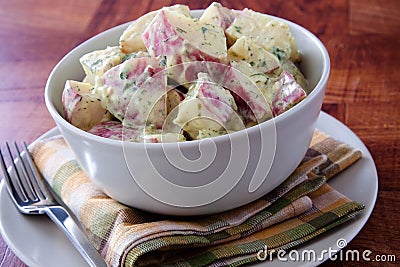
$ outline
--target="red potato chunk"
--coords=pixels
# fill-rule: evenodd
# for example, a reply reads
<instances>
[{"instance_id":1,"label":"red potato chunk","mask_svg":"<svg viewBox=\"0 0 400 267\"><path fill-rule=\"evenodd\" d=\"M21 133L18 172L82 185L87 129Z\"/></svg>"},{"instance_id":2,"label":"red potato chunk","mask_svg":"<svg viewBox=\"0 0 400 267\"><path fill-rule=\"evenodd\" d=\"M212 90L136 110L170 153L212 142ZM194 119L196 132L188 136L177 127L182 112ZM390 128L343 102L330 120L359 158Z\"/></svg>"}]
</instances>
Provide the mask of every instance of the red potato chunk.
<instances>
[{"instance_id":1,"label":"red potato chunk","mask_svg":"<svg viewBox=\"0 0 400 267\"><path fill-rule=\"evenodd\" d=\"M311 88L309 88L309 85L307 80L304 76L303 74L297 66L297 65L290 60L286 59L282 60L282 69L290 73L299 85L305 90L307 94L311 93Z\"/></svg>"},{"instance_id":2,"label":"red potato chunk","mask_svg":"<svg viewBox=\"0 0 400 267\"><path fill-rule=\"evenodd\" d=\"M126 53L130 53L140 51L147 51L146 47L143 42L142 35L146 28L157 14L160 10L155 10L144 15L139 18L131 23L123 33L120 37L120 45L122 52ZM166 8L172 10L182 13L182 14L190 17L190 11L188 6L184 5L177 4Z\"/></svg>"},{"instance_id":3,"label":"red potato chunk","mask_svg":"<svg viewBox=\"0 0 400 267\"><path fill-rule=\"evenodd\" d=\"M166 77L164 74L164 65L162 59L158 58L153 58L143 57L141 58L132 58L106 72L96 85L96 89L106 107L115 117L124 122L124 124L132 126L143 126L151 123L157 127L161 127L166 115Z\"/></svg>"},{"instance_id":4,"label":"red potato chunk","mask_svg":"<svg viewBox=\"0 0 400 267\"><path fill-rule=\"evenodd\" d=\"M281 114L289 109L301 101L305 98L307 94L303 89L296 81L290 73L286 71L283 71L279 78L277 82L273 85L272 90L274 92L274 96L272 102L274 116Z\"/></svg>"},{"instance_id":5,"label":"red potato chunk","mask_svg":"<svg viewBox=\"0 0 400 267\"><path fill-rule=\"evenodd\" d=\"M235 114L237 109L236 104L230 92L217 84L216 85L206 73L198 73L198 79L195 85L191 87L185 99L180 104L178 114L173 122L189 133L194 139L197 135L199 130L203 130L206 129L214 131L229 130L237 130L230 128L240 126L240 123L232 123L232 121L238 118Z\"/></svg>"},{"instance_id":6,"label":"red potato chunk","mask_svg":"<svg viewBox=\"0 0 400 267\"><path fill-rule=\"evenodd\" d=\"M218 62L225 61L227 56L226 39L222 29L211 24L205 24L177 12L163 8L154 18L142 35L144 43L150 55L154 57L161 56L168 56L184 55L193 61L214 61Z\"/></svg>"},{"instance_id":7,"label":"red potato chunk","mask_svg":"<svg viewBox=\"0 0 400 267\"><path fill-rule=\"evenodd\" d=\"M246 8L247 9L242 10L231 25L227 28L225 32L228 38L228 41L231 46L238 38L245 36L268 51L274 53L283 58L291 59L292 61L297 62L301 60L301 56L298 51L294 38L287 23L277 20L271 16L254 11Z\"/></svg>"},{"instance_id":8,"label":"red potato chunk","mask_svg":"<svg viewBox=\"0 0 400 267\"><path fill-rule=\"evenodd\" d=\"M253 42L248 38L242 35L228 50L228 57L230 60L241 61L245 61L249 63L256 71L263 73L271 73L279 69L281 65L279 59L274 55L266 50L262 47Z\"/></svg>"},{"instance_id":9,"label":"red potato chunk","mask_svg":"<svg viewBox=\"0 0 400 267\"><path fill-rule=\"evenodd\" d=\"M62 102L64 114L65 119L73 125L83 130L87 130L102 121L106 121L111 119L112 115L103 107L101 103L100 98L92 93L93 89L91 84L79 82L71 80L67 80L62 94Z\"/></svg>"},{"instance_id":10,"label":"red potato chunk","mask_svg":"<svg viewBox=\"0 0 400 267\"><path fill-rule=\"evenodd\" d=\"M233 10L227 8L222 6L221 4L217 2L213 2L210 6L206 8L203 14L200 19L201 22L212 24L216 26L220 27L224 30L228 28L231 25L238 13Z\"/></svg>"},{"instance_id":11,"label":"red potato chunk","mask_svg":"<svg viewBox=\"0 0 400 267\"><path fill-rule=\"evenodd\" d=\"M243 118L246 123L251 122L249 121L260 123L268 119L272 118L272 111L265 97L261 91L251 79L245 74L240 71L240 67L237 62L231 62L232 68L226 73L224 82L224 86L232 92L238 105L239 111Z\"/></svg>"},{"instance_id":12,"label":"red potato chunk","mask_svg":"<svg viewBox=\"0 0 400 267\"><path fill-rule=\"evenodd\" d=\"M140 51L147 51L146 47L144 44L141 36L145 29L156 15L158 10L147 13L130 24L120 37L120 42L119 40L121 51L128 54L129 53Z\"/></svg>"},{"instance_id":13,"label":"red potato chunk","mask_svg":"<svg viewBox=\"0 0 400 267\"><path fill-rule=\"evenodd\" d=\"M96 77L100 77L108 70L114 66L120 64L123 59L126 55L121 51L119 47L115 46L111 46L103 50L98 50L88 53L84 55L79 59L82 66L84 70L86 75L85 82L89 83L94 85Z\"/></svg>"},{"instance_id":14,"label":"red potato chunk","mask_svg":"<svg viewBox=\"0 0 400 267\"><path fill-rule=\"evenodd\" d=\"M167 58L167 67L168 77L174 81L179 85L181 85L187 88L197 81L199 73L206 73L210 77L212 81L218 84L222 84L225 74L229 69L229 65L208 61L196 61L192 62L187 58L183 56L178 56L174 57Z\"/></svg>"}]
</instances>

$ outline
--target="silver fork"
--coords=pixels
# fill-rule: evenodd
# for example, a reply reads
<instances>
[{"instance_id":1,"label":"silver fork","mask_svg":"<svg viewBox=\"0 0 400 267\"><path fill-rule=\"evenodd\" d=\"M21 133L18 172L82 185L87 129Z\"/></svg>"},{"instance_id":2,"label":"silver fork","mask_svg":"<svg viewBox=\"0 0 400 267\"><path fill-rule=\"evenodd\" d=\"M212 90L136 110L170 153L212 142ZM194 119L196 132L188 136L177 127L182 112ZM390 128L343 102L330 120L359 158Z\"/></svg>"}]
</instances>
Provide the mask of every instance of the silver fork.
<instances>
[{"instance_id":1,"label":"silver fork","mask_svg":"<svg viewBox=\"0 0 400 267\"><path fill-rule=\"evenodd\" d=\"M23 151L20 151L16 142L13 141L14 153L7 142L5 142L5 148L4 155L0 149L1 165L9 194L19 211L24 214L45 214L64 232L75 247L85 259L89 266L107 266L104 260L98 252L90 243L80 227L66 208L63 207L55 198L55 194L45 180L37 170L35 166L25 143L21 143ZM7 160L10 166L7 169Z\"/></svg>"}]
</instances>

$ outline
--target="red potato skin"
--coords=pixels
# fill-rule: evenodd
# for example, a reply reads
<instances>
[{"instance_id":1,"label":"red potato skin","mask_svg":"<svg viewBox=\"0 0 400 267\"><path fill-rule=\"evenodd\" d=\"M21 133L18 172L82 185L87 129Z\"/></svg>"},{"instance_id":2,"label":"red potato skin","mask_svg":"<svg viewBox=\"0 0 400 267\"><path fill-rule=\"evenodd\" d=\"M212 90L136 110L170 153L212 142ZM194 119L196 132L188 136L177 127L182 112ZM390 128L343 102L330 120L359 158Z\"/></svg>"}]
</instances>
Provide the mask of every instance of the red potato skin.
<instances>
[{"instance_id":1,"label":"red potato skin","mask_svg":"<svg viewBox=\"0 0 400 267\"><path fill-rule=\"evenodd\" d=\"M111 119L111 114L101 105L100 99L90 93L90 84L88 90L87 86L88 84L67 80L62 94L62 104L63 108L64 118L73 125L83 130L87 130L96 124L102 121L107 121Z\"/></svg>"},{"instance_id":2,"label":"red potato skin","mask_svg":"<svg viewBox=\"0 0 400 267\"><path fill-rule=\"evenodd\" d=\"M106 121L108 122L103 122L98 124L91 128L88 132L97 136L98 136L110 139L119 140L138 140L143 130L138 128L131 128L123 127L122 123L119 121Z\"/></svg>"},{"instance_id":3,"label":"red potato skin","mask_svg":"<svg viewBox=\"0 0 400 267\"><path fill-rule=\"evenodd\" d=\"M226 30L232 23L236 17L239 13L225 7L220 4L221 3L214 2L205 10L200 20L201 21L208 23L213 24L220 27L224 30Z\"/></svg>"},{"instance_id":4,"label":"red potato skin","mask_svg":"<svg viewBox=\"0 0 400 267\"><path fill-rule=\"evenodd\" d=\"M278 88L273 98L272 105L274 116L278 116L292 107L304 99L307 95L303 88L298 84L290 73L286 71L283 71L278 80L274 86L278 85Z\"/></svg>"},{"instance_id":5,"label":"red potato skin","mask_svg":"<svg viewBox=\"0 0 400 267\"><path fill-rule=\"evenodd\" d=\"M205 61L220 62L226 60L226 55L215 57L194 46L182 37L173 25L169 21L165 10L160 10L160 11L143 33L142 36L144 43L150 55L154 57L160 56L177 57L176 64L184 63L180 55L184 54L184 57L191 61Z\"/></svg>"},{"instance_id":6,"label":"red potato skin","mask_svg":"<svg viewBox=\"0 0 400 267\"><path fill-rule=\"evenodd\" d=\"M272 117L272 112L268 104L261 91L247 78L237 70L231 67L225 76L224 83L227 89L231 91L231 92L234 97L239 109L239 111L243 118L246 123L251 121L259 123L266 120Z\"/></svg>"},{"instance_id":7,"label":"red potato skin","mask_svg":"<svg viewBox=\"0 0 400 267\"><path fill-rule=\"evenodd\" d=\"M107 88L112 88L113 94L109 97L114 100L110 100L107 107L114 116L132 126L143 126L147 123L153 124L157 127L161 127L165 118L166 110L166 78L163 73L164 69L161 58L140 57L142 58L133 58L128 60L122 64L111 69L104 74L102 80L103 85ZM159 99L152 98L159 96Z\"/></svg>"},{"instance_id":8,"label":"red potato skin","mask_svg":"<svg viewBox=\"0 0 400 267\"><path fill-rule=\"evenodd\" d=\"M211 79L202 81L198 84L199 99L201 100L202 104L209 112L213 113L220 123L224 125L226 124L234 109L231 107L229 102L223 102L215 91L215 86ZM221 86L220 90L225 90Z\"/></svg>"}]
</instances>

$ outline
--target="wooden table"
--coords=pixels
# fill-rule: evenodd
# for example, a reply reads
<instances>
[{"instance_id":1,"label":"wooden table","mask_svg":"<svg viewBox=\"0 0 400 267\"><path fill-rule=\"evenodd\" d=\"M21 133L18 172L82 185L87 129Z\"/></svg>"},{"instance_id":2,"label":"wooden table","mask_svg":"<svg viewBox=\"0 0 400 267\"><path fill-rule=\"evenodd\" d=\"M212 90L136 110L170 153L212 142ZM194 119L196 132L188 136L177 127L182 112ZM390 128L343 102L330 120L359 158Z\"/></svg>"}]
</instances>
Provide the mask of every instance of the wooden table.
<instances>
[{"instance_id":1,"label":"wooden table","mask_svg":"<svg viewBox=\"0 0 400 267\"><path fill-rule=\"evenodd\" d=\"M358 235L349 245L348 249L370 249L376 254L394 254L400 262L400 200L400 85L400 0L352 0L312 1L300 0L242 1L221 1L224 6L237 9L248 7L258 11L286 18L302 25L318 36L326 46L330 54L332 68L324 102L323 110L332 115L347 125L359 136L369 149L373 156L378 170L379 180L379 194L375 209L369 221ZM43 98L43 93L46 80L52 68L67 52L88 38L109 28L134 19L151 10L176 3L178 1L131 1L127 0L109 1L95 1L77 0L63 1L41 0L0 0L0 140L24 140L30 143L55 125L46 109ZM0 239L0 266L25 266L12 252L2 239ZM359 266L370 265L366 262L326 262L325 266ZM193 10L207 7L211 1L179 1L188 4Z\"/></svg>"}]
</instances>

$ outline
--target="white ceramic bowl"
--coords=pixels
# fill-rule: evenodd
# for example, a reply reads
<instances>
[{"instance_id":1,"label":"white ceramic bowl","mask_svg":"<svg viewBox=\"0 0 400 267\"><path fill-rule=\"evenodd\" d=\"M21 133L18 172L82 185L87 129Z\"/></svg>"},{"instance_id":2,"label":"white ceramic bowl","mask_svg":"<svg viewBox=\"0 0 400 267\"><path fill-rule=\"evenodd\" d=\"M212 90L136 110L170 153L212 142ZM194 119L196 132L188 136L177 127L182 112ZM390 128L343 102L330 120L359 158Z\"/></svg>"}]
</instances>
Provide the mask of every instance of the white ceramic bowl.
<instances>
[{"instance_id":1,"label":"white ceramic bowl","mask_svg":"<svg viewBox=\"0 0 400 267\"><path fill-rule=\"evenodd\" d=\"M127 205L148 211L172 215L194 215L207 214L225 211L248 203L268 193L283 181L297 166L307 151L321 107L330 70L330 60L326 49L317 37L299 25L287 21L303 58L301 69L314 89L306 99L288 111L275 118L248 129L231 134L214 138L181 143L153 144L131 143L107 139L90 134L71 125L62 116L61 95L66 79L82 80L84 74L78 59L86 53L104 48L108 45L118 45L119 37L128 24L121 25L105 31L81 44L65 56L55 67L49 77L45 91L45 99L47 107L56 124L76 155L81 166L91 179L111 197ZM202 11L193 11L194 16L199 16Z\"/></svg>"}]
</instances>

